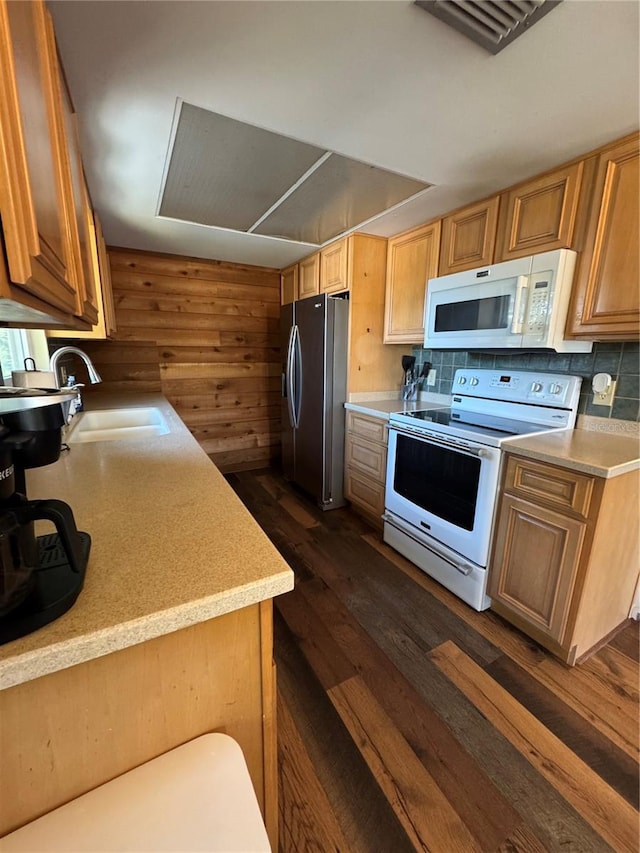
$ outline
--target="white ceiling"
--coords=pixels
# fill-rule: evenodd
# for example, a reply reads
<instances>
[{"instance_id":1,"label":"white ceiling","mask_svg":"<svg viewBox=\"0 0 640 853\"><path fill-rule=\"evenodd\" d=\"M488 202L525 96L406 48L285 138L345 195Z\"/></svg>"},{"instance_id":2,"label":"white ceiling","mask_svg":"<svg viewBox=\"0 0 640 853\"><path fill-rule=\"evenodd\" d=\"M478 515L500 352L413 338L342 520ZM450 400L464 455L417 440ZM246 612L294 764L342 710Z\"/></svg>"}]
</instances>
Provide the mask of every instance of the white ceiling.
<instances>
[{"instance_id":1,"label":"white ceiling","mask_svg":"<svg viewBox=\"0 0 640 853\"><path fill-rule=\"evenodd\" d=\"M79 117L84 160L91 193L110 245L284 268L310 252L314 246L160 218L157 212L177 99L435 185L424 194L365 226L368 233L390 236L567 160L638 128L640 103L640 0L566 0L495 57L406 0L294 0L257 2L193 0L52 0L51 7L69 85Z\"/></svg>"}]
</instances>

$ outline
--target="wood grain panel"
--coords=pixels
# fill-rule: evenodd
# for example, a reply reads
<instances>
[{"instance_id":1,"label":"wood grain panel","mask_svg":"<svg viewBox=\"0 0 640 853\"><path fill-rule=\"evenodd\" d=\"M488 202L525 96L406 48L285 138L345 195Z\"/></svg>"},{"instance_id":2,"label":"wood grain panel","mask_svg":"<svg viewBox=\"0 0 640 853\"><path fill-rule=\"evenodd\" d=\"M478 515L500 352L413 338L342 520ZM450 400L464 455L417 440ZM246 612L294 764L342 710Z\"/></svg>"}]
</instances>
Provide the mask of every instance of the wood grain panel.
<instances>
[{"instance_id":1,"label":"wood grain panel","mask_svg":"<svg viewBox=\"0 0 640 853\"><path fill-rule=\"evenodd\" d=\"M87 342L85 347L105 381L91 390L91 394L124 386L139 391L156 390L165 394L206 452L224 470L243 470L264 465L275 457L279 440L279 337L280 271L250 266L117 249L111 249L110 259L118 333L113 340L98 347Z\"/></svg>"},{"instance_id":2,"label":"wood grain panel","mask_svg":"<svg viewBox=\"0 0 640 853\"><path fill-rule=\"evenodd\" d=\"M417 850L478 851L482 848L477 844L458 815L404 738L400 735L373 696L367 689L358 675L328 690L329 696L354 740L358 743L367 763L391 804L400 822Z\"/></svg>"},{"instance_id":3,"label":"wood grain panel","mask_svg":"<svg viewBox=\"0 0 640 853\"><path fill-rule=\"evenodd\" d=\"M630 685L637 685L637 674L628 675L628 663L623 654L610 647L605 654L614 656L610 666L603 667L601 650L597 659L593 658L570 670L559 661L546 656L541 649L524 635L510 629L507 624L490 612L480 613L474 611L442 586L430 580L410 562L372 534L366 534L363 538L417 584L425 588L462 620L485 638L499 646L515 661L544 686L556 693L565 703L621 749L637 761L638 755L638 705L629 693ZM615 682L610 680L610 676L617 671L621 673Z\"/></svg>"},{"instance_id":4,"label":"wood grain panel","mask_svg":"<svg viewBox=\"0 0 640 853\"><path fill-rule=\"evenodd\" d=\"M179 276L172 276L159 270L158 273L149 274L129 272L119 275L119 292L127 296L147 296L151 294L161 296L185 296L189 298L207 299L205 298L250 300L256 297L256 285L212 279L191 279ZM258 293L260 300L264 302L280 302L275 299L273 290L262 287Z\"/></svg>"},{"instance_id":5,"label":"wood grain panel","mask_svg":"<svg viewBox=\"0 0 640 853\"><path fill-rule=\"evenodd\" d=\"M233 736L242 747L261 808L265 801L263 770L263 678L260 665L261 632L268 628L255 605L14 687L0 692L2 767L0 775L0 835L201 734L218 730ZM5 749L9 739L20 741L20 749Z\"/></svg>"},{"instance_id":6,"label":"wood grain panel","mask_svg":"<svg viewBox=\"0 0 640 853\"><path fill-rule=\"evenodd\" d=\"M257 267L214 260L209 260L126 249L117 249L110 260L112 269L120 273L135 272L150 275L158 275L197 281L224 281L232 284L239 283L259 287L273 288L274 277L279 283L279 270ZM279 288L277 293L279 301Z\"/></svg>"},{"instance_id":7,"label":"wood grain panel","mask_svg":"<svg viewBox=\"0 0 640 853\"><path fill-rule=\"evenodd\" d=\"M477 613L383 543L360 517L347 508L324 514L276 474L251 472L231 476L229 480L296 573L296 589L276 601L276 647L280 690L313 765L301 762L298 792L288 787L289 835L283 831L280 853L298 853L307 837L312 851L315 827L330 818L317 799L310 805L305 796L308 777L317 776L347 842L341 849L353 852L425 850L423 839L416 841L414 813L420 826L432 811L419 805L435 784L480 850L504 853L625 850L636 839L638 779L631 748L638 731L636 626L629 623L624 633L631 639L600 650L579 666L569 668L490 611ZM436 665L429 652L448 642L459 649L475 693L471 696ZM446 852L459 848L453 840L429 838L428 849ZM414 785L404 797L408 768L418 768L408 785ZM281 511L288 497L291 511Z\"/></svg>"},{"instance_id":8,"label":"wood grain panel","mask_svg":"<svg viewBox=\"0 0 640 853\"><path fill-rule=\"evenodd\" d=\"M129 310L151 312L186 313L196 313L208 315L226 315L279 318L279 306L274 302L235 298L213 298L209 296L201 295L197 297L180 294L161 296L154 294L136 295L120 292L116 298L116 304L122 310Z\"/></svg>"},{"instance_id":9,"label":"wood grain panel","mask_svg":"<svg viewBox=\"0 0 640 853\"><path fill-rule=\"evenodd\" d=\"M326 795L316 775L313 764L287 706L283 701L279 701L277 710L280 748L278 753L281 790L280 799L280 823L283 847L289 850L303 850L309 853L325 853L329 851L347 851L349 846L333 813ZM300 819L302 810L318 817L312 825ZM305 800L303 809L298 805L301 795Z\"/></svg>"},{"instance_id":10,"label":"wood grain panel","mask_svg":"<svg viewBox=\"0 0 640 853\"><path fill-rule=\"evenodd\" d=\"M430 656L442 670L492 723L604 839L616 851L637 852L638 815L634 809L507 692L450 641L430 652Z\"/></svg>"},{"instance_id":11,"label":"wood grain panel","mask_svg":"<svg viewBox=\"0 0 640 853\"><path fill-rule=\"evenodd\" d=\"M348 610L318 577L298 585L295 594L296 603L309 602L312 608L308 624L315 625L319 617L330 629L332 635L354 664L371 692L377 696L390 720L400 731L442 791L452 802L456 801L458 813L467 827L484 849L492 850L520 823L520 816L456 740L446 723L423 702L419 694L391 663Z\"/></svg>"}]
</instances>

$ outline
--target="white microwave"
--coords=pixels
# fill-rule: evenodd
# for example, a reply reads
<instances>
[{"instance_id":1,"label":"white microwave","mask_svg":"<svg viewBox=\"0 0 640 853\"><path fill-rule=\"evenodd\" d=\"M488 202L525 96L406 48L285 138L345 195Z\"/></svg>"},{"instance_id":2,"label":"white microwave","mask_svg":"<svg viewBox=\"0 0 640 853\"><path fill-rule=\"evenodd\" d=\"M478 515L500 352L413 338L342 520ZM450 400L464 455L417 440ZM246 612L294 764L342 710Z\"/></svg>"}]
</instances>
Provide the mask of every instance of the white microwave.
<instances>
[{"instance_id":1,"label":"white microwave","mask_svg":"<svg viewBox=\"0 0 640 853\"><path fill-rule=\"evenodd\" d=\"M439 349L548 349L560 352L591 352L593 342L564 340L564 331L577 255L573 250L562 249L428 280L425 304L425 347Z\"/></svg>"}]
</instances>

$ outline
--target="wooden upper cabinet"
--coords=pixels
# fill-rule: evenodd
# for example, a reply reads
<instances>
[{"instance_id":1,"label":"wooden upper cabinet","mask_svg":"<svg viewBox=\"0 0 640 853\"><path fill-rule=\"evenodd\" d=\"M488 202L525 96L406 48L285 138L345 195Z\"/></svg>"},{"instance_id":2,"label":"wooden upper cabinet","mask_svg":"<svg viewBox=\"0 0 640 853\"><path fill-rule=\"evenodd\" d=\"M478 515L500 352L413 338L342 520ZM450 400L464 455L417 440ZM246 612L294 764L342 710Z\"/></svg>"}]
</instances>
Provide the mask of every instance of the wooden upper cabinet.
<instances>
[{"instance_id":1,"label":"wooden upper cabinet","mask_svg":"<svg viewBox=\"0 0 640 853\"><path fill-rule=\"evenodd\" d=\"M298 262L299 271L298 276L298 298L301 299L318 294L320 285L320 253L316 253Z\"/></svg>"},{"instance_id":2,"label":"wooden upper cabinet","mask_svg":"<svg viewBox=\"0 0 640 853\"><path fill-rule=\"evenodd\" d=\"M427 283L428 279L437 276L441 227L440 220L388 239L384 332L384 343L424 343L424 309Z\"/></svg>"},{"instance_id":3,"label":"wooden upper cabinet","mask_svg":"<svg viewBox=\"0 0 640 853\"><path fill-rule=\"evenodd\" d=\"M639 241L640 226L639 205L639 135L635 134L605 149L598 157L594 189L584 251L579 259L567 324L567 333L597 340L636 339L640 336L639 261L640 252Z\"/></svg>"},{"instance_id":4,"label":"wooden upper cabinet","mask_svg":"<svg viewBox=\"0 0 640 853\"><path fill-rule=\"evenodd\" d=\"M104 327L104 337L109 338L114 336L117 330L117 326L112 284L110 263L100 221L96 213L94 215L94 223L96 239L97 258L99 274L101 303L102 309L101 316Z\"/></svg>"},{"instance_id":5,"label":"wooden upper cabinet","mask_svg":"<svg viewBox=\"0 0 640 853\"><path fill-rule=\"evenodd\" d=\"M295 301L298 297L298 276L299 274L298 263L286 269L282 270L281 275L281 306Z\"/></svg>"},{"instance_id":6,"label":"wooden upper cabinet","mask_svg":"<svg viewBox=\"0 0 640 853\"><path fill-rule=\"evenodd\" d=\"M79 331L71 327L61 330L49 330L46 337L53 338L59 337L70 338L100 340L112 338L116 331L116 322L109 262L100 221L97 215L91 211L89 244L91 265L91 278L98 305L98 318L89 331Z\"/></svg>"},{"instance_id":7,"label":"wooden upper cabinet","mask_svg":"<svg viewBox=\"0 0 640 853\"><path fill-rule=\"evenodd\" d=\"M579 162L549 173L520 185L503 194L498 225L496 262L505 261L537 253L573 247L574 232L583 180L584 162Z\"/></svg>"},{"instance_id":8,"label":"wooden upper cabinet","mask_svg":"<svg viewBox=\"0 0 640 853\"><path fill-rule=\"evenodd\" d=\"M76 277L77 303L76 314L92 324L96 324L98 319L97 282L93 259L95 236L93 216L81 158L77 122L65 81L59 72L58 76L61 107L64 124L63 128L67 145L60 148L68 151L68 163L66 164L69 212L69 225L76 250Z\"/></svg>"},{"instance_id":9,"label":"wooden upper cabinet","mask_svg":"<svg viewBox=\"0 0 640 853\"><path fill-rule=\"evenodd\" d=\"M349 289L349 238L344 238L321 250L320 255L320 293L334 293Z\"/></svg>"},{"instance_id":10,"label":"wooden upper cabinet","mask_svg":"<svg viewBox=\"0 0 640 853\"><path fill-rule=\"evenodd\" d=\"M12 284L28 295L67 314L77 313L75 250L73 232L69 222L68 175L65 171L68 163L59 90L57 58L50 15L41 1L0 0L0 37L2 44L0 55L0 207L9 274Z\"/></svg>"},{"instance_id":11,"label":"wooden upper cabinet","mask_svg":"<svg viewBox=\"0 0 640 853\"><path fill-rule=\"evenodd\" d=\"M493 262L494 255L497 221L500 198L497 196L466 207L442 219L442 234L439 267L439 275L445 275L487 265Z\"/></svg>"}]
</instances>

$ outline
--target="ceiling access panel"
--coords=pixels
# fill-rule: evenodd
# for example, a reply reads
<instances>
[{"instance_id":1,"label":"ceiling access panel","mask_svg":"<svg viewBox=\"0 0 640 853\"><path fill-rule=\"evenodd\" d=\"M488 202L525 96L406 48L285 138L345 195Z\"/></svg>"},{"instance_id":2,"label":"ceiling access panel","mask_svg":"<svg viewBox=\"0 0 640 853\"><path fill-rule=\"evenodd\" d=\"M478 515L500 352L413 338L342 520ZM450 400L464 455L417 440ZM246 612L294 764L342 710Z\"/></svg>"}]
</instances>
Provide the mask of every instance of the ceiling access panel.
<instances>
[{"instance_id":1,"label":"ceiling access panel","mask_svg":"<svg viewBox=\"0 0 640 853\"><path fill-rule=\"evenodd\" d=\"M158 212L160 216L211 226L246 232L327 152L323 149L183 102L181 108L167 169L165 183Z\"/></svg>"},{"instance_id":2,"label":"ceiling access panel","mask_svg":"<svg viewBox=\"0 0 640 853\"><path fill-rule=\"evenodd\" d=\"M283 238L288 240L321 245L356 227L432 186L427 183L332 153L260 223L253 229L253 233Z\"/></svg>"},{"instance_id":3,"label":"ceiling access panel","mask_svg":"<svg viewBox=\"0 0 640 853\"><path fill-rule=\"evenodd\" d=\"M414 0L415 4L464 35L491 53L495 55L528 30L535 23L559 4L563 0Z\"/></svg>"}]
</instances>

